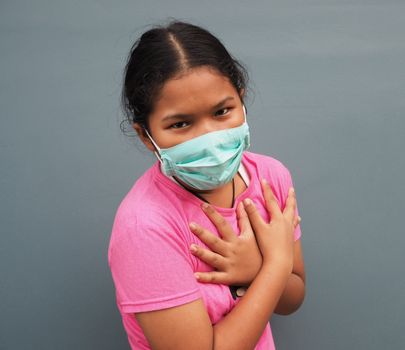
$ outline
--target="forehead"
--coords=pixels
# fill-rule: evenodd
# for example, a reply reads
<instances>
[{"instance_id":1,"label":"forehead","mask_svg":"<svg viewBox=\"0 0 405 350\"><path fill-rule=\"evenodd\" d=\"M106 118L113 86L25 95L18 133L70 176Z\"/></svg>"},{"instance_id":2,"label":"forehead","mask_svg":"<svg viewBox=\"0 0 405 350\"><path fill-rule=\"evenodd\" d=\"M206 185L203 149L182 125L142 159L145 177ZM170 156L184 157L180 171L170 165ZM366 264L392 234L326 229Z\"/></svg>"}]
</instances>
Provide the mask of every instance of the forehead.
<instances>
[{"instance_id":1,"label":"forehead","mask_svg":"<svg viewBox=\"0 0 405 350\"><path fill-rule=\"evenodd\" d=\"M154 112L162 109L174 111L182 110L191 112L191 110L206 109L213 106L226 96L239 97L238 93L227 77L224 76L214 69L206 67L199 67L190 70L167 81L162 87L154 107Z\"/></svg>"}]
</instances>

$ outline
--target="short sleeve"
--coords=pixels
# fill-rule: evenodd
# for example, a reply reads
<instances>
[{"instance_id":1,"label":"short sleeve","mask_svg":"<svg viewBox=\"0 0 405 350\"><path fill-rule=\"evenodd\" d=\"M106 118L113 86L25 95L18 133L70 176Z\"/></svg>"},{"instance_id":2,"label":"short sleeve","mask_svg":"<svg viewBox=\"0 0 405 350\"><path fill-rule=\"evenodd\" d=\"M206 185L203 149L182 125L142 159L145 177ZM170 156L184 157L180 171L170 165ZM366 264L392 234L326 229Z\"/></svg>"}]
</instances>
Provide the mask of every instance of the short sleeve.
<instances>
[{"instance_id":1,"label":"short sleeve","mask_svg":"<svg viewBox=\"0 0 405 350\"><path fill-rule=\"evenodd\" d=\"M288 196L288 192L290 187L294 187L293 184L292 178L290 172L285 166L280 163L281 167L281 173L279 178L280 182L280 193L282 198L281 199L281 209L284 210L286 203L287 198ZM295 229L294 234L294 241L295 241L301 238L301 228L299 224L298 224ZM297 203L295 213L297 217L299 215L298 204L298 200Z\"/></svg>"},{"instance_id":2,"label":"short sleeve","mask_svg":"<svg viewBox=\"0 0 405 350\"><path fill-rule=\"evenodd\" d=\"M128 220L117 214L114 222L108 254L109 263L116 290L117 303L124 313L144 312L172 307L190 302L201 297L193 272L185 242L181 238L173 229L165 228L166 225L160 224L159 228L153 224L147 225L141 225L132 220Z\"/></svg>"}]
</instances>

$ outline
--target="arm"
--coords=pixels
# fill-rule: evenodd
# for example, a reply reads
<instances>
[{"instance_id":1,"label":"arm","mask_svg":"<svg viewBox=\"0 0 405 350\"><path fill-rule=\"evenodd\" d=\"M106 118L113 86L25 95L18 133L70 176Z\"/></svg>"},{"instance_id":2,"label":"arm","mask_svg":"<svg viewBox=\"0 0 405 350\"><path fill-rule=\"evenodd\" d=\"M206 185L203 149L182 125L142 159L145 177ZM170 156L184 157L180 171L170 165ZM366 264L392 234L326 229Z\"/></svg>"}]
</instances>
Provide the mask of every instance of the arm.
<instances>
[{"instance_id":1,"label":"arm","mask_svg":"<svg viewBox=\"0 0 405 350\"><path fill-rule=\"evenodd\" d=\"M305 271L303 257L301 243L299 239L294 243L294 265L292 273L289 277L286 286L275 310L275 313L282 315L287 315L292 313L296 311L301 305L305 297L305 284L306 280L305 275Z\"/></svg>"},{"instance_id":2,"label":"arm","mask_svg":"<svg viewBox=\"0 0 405 350\"><path fill-rule=\"evenodd\" d=\"M218 243L227 245L224 249L226 252L226 263L224 268L221 264L215 266L219 259L218 254L209 250L199 247L195 247L193 254L212 266L216 267L216 271L201 273L197 274L201 282L229 284L230 285L243 285L243 281L248 286L255 276L260 267L256 269L256 252L252 248L252 244L248 244L246 240L240 240L236 243L232 242L226 242L213 235L211 237L207 235L198 237L214 250L217 249ZM305 269L301 244L301 240L299 239L294 242L294 263L292 272L288 279L286 286L275 309L275 313L282 315L287 315L297 311L303 302L305 297ZM298 224L299 220L294 223L294 227ZM217 240L217 246L212 245ZM256 241L253 248L257 248ZM250 229L250 225L245 225Z\"/></svg>"},{"instance_id":3,"label":"arm","mask_svg":"<svg viewBox=\"0 0 405 350\"><path fill-rule=\"evenodd\" d=\"M285 286L289 273L287 264L279 264L262 268L245 295L229 314L214 326L212 326L204 305L201 299L192 302L178 307L155 311L135 314L137 319L143 330L145 335L153 349L181 350L192 349L198 350L219 349L253 349L261 335L268 321Z\"/></svg>"},{"instance_id":4,"label":"arm","mask_svg":"<svg viewBox=\"0 0 405 350\"><path fill-rule=\"evenodd\" d=\"M207 236L203 237L199 237L210 249L206 249L195 245L192 250L193 254L216 269L214 271L197 273L201 282L218 283L230 285L249 286L259 270L261 265L261 256L256 243L252 229L249 222L245 220L243 212L238 206L238 221L241 233L238 239L227 239ZM286 285L275 311L277 314L286 315L293 313L301 306L305 297L305 270L301 243L300 239L295 238L294 251L294 265L292 273L289 277ZM287 172L285 186L292 186L292 181L288 171ZM298 226L301 220L296 209L296 216L294 224L295 228ZM215 263L223 260L224 262L220 264Z\"/></svg>"},{"instance_id":5,"label":"arm","mask_svg":"<svg viewBox=\"0 0 405 350\"><path fill-rule=\"evenodd\" d=\"M292 191L283 214L279 209L276 201L268 185L264 185L266 202L272 214L272 220L269 224L265 223L252 203L246 203L246 210L255 231L260 250L263 256L263 265L245 295L229 314L216 324L212 326L204 306L200 299L178 307L155 311L135 314L137 319L153 349L253 349L269 320L285 287L293 266L293 229L295 197ZM206 212L223 236L234 234L230 225L211 207Z\"/></svg>"}]
</instances>

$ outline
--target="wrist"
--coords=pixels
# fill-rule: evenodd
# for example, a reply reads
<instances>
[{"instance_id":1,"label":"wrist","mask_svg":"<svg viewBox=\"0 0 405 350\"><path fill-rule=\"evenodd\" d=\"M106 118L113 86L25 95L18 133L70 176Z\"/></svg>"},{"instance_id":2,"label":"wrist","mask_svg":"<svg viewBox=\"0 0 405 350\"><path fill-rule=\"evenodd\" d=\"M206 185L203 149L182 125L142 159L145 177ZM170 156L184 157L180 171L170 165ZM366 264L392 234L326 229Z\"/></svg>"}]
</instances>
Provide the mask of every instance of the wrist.
<instances>
[{"instance_id":1,"label":"wrist","mask_svg":"<svg viewBox=\"0 0 405 350\"><path fill-rule=\"evenodd\" d=\"M280 259L276 260L272 260L267 262L264 261L261 269L259 273L272 275L276 273L285 276L287 279L290 274L291 274L293 266L292 265L287 259Z\"/></svg>"}]
</instances>

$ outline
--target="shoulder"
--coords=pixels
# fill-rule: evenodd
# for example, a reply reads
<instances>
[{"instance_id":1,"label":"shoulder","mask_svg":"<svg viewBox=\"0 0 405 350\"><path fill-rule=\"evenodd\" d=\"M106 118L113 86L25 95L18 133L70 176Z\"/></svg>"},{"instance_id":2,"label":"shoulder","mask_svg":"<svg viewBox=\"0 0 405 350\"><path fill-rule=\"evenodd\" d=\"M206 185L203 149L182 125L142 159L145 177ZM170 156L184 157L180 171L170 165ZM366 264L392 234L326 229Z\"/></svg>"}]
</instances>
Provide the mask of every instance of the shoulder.
<instances>
[{"instance_id":1,"label":"shoulder","mask_svg":"<svg viewBox=\"0 0 405 350\"><path fill-rule=\"evenodd\" d=\"M148 232L152 234L159 234L166 227L173 227L173 218L175 215L175 210L176 204L173 199L169 200L164 188L155 182L156 170L155 165L146 171L133 185L129 191L120 202L116 211L113 224L111 238L111 243L116 243L120 242L124 244L129 240L137 240L145 238L144 232Z\"/></svg>"},{"instance_id":2,"label":"shoulder","mask_svg":"<svg viewBox=\"0 0 405 350\"><path fill-rule=\"evenodd\" d=\"M286 180L291 177L290 172L284 163L277 159L273 157L267 155L251 152L245 151L244 156L251 164L255 166L257 170L260 175L273 180Z\"/></svg>"},{"instance_id":3,"label":"shoulder","mask_svg":"<svg viewBox=\"0 0 405 350\"><path fill-rule=\"evenodd\" d=\"M117 210L114 220L110 236L108 251L108 259L110 266L116 265L116 267L128 264L128 261L135 261L140 264L144 264L143 262L161 258L161 254L169 256L180 253L180 255L185 256L188 248L187 231L176 220L175 214L170 216L170 208L163 209L158 203L149 200L137 201L133 201L126 198L120 205Z\"/></svg>"}]
</instances>

